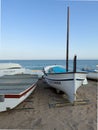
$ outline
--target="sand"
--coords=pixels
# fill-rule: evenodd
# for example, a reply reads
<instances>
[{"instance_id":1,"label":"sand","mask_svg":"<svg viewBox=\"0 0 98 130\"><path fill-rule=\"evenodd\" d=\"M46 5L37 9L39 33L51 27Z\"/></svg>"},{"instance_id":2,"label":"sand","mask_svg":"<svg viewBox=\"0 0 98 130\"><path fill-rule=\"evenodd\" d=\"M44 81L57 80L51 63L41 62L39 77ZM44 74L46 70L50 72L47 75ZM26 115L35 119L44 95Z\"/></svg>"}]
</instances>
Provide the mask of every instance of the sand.
<instances>
[{"instance_id":1,"label":"sand","mask_svg":"<svg viewBox=\"0 0 98 130\"><path fill-rule=\"evenodd\" d=\"M66 99L64 98L66 98L65 94L56 94L54 89L53 89L46 85L46 84L43 80L39 80L36 90L31 94L29 98L28 98L22 103L19 106L12 110L6 112L0 113L0 129L25 129L30 130L28 129L35 130L97 130L97 86L98 88L97 82L93 81L88 81L88 85L87 85L84 87L80 87L77 92L79 100L81 98L88 99L89 101L89 103L85 105L74 105L76 106L69 105L65 105ZM58 104L58 102L62 104L56 107L56 101Z\"/></svg>"}]
</instances>

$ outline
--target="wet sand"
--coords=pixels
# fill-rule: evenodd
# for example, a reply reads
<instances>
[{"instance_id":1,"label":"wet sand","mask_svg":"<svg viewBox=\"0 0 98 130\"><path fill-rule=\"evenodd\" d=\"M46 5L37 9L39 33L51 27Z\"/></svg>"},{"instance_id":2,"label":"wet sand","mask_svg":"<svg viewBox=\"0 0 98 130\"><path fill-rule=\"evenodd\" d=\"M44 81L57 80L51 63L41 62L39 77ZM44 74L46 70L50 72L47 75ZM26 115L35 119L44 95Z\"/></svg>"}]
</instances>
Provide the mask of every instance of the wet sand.
<instances>
[{"instance_id":1,"label":"wet sand","mask_svg":"<svg viewBox=\"0 0 98 130\"><path fill-rule=\"evenodd\" d=\"M79 88L77 92L79 100L80 99L82 98L90 100L89 101L89 103L85 105L74 105L76 106L69 105L65 105L66 99L66 98L65 94L56 94L54 89L50 88L43 80L39 80L36 90L31 94L29 98L28 98L22 103L14 109L9 111L0 113L0 129L21 129L44 130L97 130L97 93L98 83L94 81L88 81L88 85ZM62 104L58 106L54 105L59 102Z\"/></svg>"}]
</instances>

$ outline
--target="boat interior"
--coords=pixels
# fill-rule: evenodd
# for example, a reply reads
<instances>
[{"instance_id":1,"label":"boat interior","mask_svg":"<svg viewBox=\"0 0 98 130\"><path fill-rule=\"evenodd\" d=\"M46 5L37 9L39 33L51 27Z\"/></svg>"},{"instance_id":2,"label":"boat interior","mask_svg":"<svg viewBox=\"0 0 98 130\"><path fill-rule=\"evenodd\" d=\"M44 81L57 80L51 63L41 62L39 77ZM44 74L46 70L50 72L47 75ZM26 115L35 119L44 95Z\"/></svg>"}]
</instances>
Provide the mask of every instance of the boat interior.
<instances>
[{"instance_id":1,"label":"boat interior","mask_svg":"<svg viewBox=\"0 0 98 130\"><path fill-rule=\"evenodd\" d=\"M38 78L38 77L34 75L22 74L20 75L7 75L0 77L0 95L11 94L18 94L22 92L30 87L37 82Z\"/></svg>"}]
</instances>

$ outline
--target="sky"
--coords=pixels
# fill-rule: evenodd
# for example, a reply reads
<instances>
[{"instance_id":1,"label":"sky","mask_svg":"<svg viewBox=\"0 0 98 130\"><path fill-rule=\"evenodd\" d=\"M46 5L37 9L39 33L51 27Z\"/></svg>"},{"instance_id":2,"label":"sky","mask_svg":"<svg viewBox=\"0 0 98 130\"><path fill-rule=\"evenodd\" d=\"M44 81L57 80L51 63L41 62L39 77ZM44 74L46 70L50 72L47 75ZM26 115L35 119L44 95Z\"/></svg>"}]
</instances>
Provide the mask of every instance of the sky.
<instances>
[{"instance_id":1,"label":"sky","mask_svg":"<svg viewBox=\"0 0 98 130\"><path fill-rule=\"evenodd\" d=\"M66 44L67 22L67 8L69 5L70 9L70 21L69 44L69 59L73 59L74 55L76 54L79 60L80 59L98 59L98 1L88 1L82 0L84 1L76 0L69 1L65 0L1 0L1 29L0 56L0 60L11 59L21 59L25 60L42 59L65 59L66 57Z\"/></svg>"}]
</instances>

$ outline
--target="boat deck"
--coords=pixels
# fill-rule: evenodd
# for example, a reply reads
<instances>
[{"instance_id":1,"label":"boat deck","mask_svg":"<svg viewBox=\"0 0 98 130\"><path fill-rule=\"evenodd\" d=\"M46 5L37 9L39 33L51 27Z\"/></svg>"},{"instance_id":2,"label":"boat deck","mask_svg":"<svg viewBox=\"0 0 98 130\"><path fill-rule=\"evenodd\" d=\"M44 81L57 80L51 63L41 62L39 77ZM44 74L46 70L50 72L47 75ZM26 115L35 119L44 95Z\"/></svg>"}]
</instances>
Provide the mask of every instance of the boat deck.
<instances>
[{"instance_id":1,"label":"boat deck","mask_svg":"<svg viewBox=\"0 0 98 130\"><path fill-rule=\"evenodd\" d=\"M13 94L19 94L30 87L38 81L38 77L35 75L22 74L20 75L8 75L0 77L0 95Z\"/></svg>"}]
</instances>

